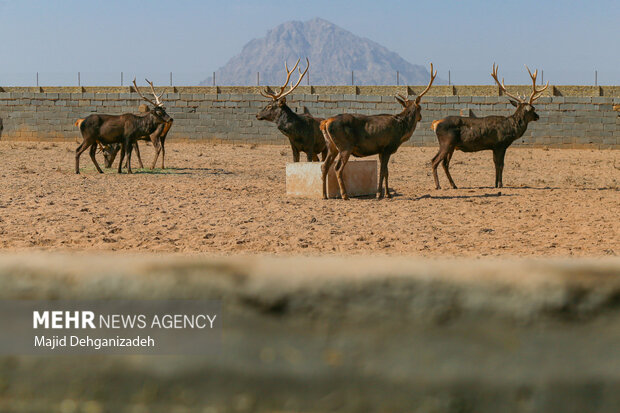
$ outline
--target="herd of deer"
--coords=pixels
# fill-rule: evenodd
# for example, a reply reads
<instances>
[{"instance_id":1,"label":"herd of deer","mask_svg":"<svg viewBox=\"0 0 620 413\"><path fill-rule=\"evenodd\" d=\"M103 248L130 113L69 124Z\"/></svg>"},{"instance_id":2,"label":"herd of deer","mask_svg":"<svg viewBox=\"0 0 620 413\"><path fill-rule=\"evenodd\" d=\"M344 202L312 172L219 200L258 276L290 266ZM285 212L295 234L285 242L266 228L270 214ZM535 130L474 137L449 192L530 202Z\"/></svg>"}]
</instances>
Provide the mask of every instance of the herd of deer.
<instances>
[{"instance_id":1,"label":"herd of deer","mask_svg":"<svg viewBox=\"0 0 620 413\"><path fill-rule=\"evenodd\" d=\"M256 115L256 119L274 122L279 130L290 139L294 163L299 161L301 152L306 153L308 162L319 161L318 154L322 156L323 197L327 199L326 178L329 170L335 160L335 173L343 200L349 199L342 174L350 156L359 157L378 155L380 163L379 181L377 198L391 197L388 186L388 163L390 158L404 142L410 139L421 118L421 99L430 90L437 73L430 64L430 80L426 88L412 100L399 94L395 98L404 109L396 115L386 114L373 115L351 114L341 114L325 119L312 116L305 107L303 114L297 114L286 103L286 97L298 87L309 68L308 58L306 68L302 73L298 59L291 71L285 62L286 81L277 93L269 90L261 91L262 95L272 100ZM536 88L537 70L533 73L526 67L532 81L532 92L527 100L511 94L507 90L504 83L498 80L498 68L494 63L491 76L517 110L510 116L467 117L451 116L431 122L439 143L439 150L432 160L432 171L436 188L440 189L437 168L440 162L452 187L457 188L449 172L449 164L455 149L465 152L492 150L496 173L495 187L501 187L505 153L508 147L525 133L529 122L539 120L533 104L548 87ZM106 158L106 167L109 167L120 149L119 173L121 173L123 159L127 155L127 172L131 173L131 154L134 147L142 166L137 144L137 140L149 140L156 149L156 155L152 165L153 169L161 150L163 169L165 155L164 142L173 120L166 112L161 99L155 92L152 82L148 82L155 100L148 99L140 91L134 79L134 87L138 94L153 106L142 115L125 114L121 115L93 114L77 121L84 140L76 150L75 171L79 174L79 156L90 147L90 156L97 170L102 173L95 157L97 145L101 146ZM286 91L292 74L298 69L300 79Z\"/></svg>"},{"instance_id":2,"label":"herd of deer","mask_svg":"<svg viewBox=\"0 0 620 413\"><path fill-rule=\"evenodd\" d=\"M335 172L342 198L347 201L348 197L343 177L344 169L351 155L359 158L378 154L380 163L377 198L391 197L388 186L388 163L390 158L404 142L410 139L418 122L422 119L420 100L430 90L437 73L430 64L430 80L426 88L412 101L401 95L394 97L403 107L403 111L396 115L386 114L373 115L351 114L341 114L325 119L314 117L304 108L304 114L298 115L286 105L286 98L300 83L308 68L303 72L299 69L299 80L285 92L291 76L299 64L299 59L291 71L285 63L287 74L285 83L278 93L260 92L273 100L255 117L276 123L279 130L289 138L293 152L294 161L298 163L300 152L306 152L308 161L318 161L317 153L322 153L322 170L323 198L327 199L326 178L330 167L335 162ZM493 65L492 77L505 95L511 98L510 102L518 109L510 116L467 117L451 116L433 122L432 127L436 134L441 148L432 160L432 170L436 188L440 189L436 168L441 163L452 187L457 188L449 172L449 163L455 148L465 152L493 150L496 173L495 187L503 187L502 176L506 149L524 134L529 122L538 120L533 104L547 88L549 84L540 89L536 88L537 70L533 73L526 67L532 80L532 93L527 101L508 92L503 81L500 83L497 74L498 67Z\"/></svg>"}]
</instances>

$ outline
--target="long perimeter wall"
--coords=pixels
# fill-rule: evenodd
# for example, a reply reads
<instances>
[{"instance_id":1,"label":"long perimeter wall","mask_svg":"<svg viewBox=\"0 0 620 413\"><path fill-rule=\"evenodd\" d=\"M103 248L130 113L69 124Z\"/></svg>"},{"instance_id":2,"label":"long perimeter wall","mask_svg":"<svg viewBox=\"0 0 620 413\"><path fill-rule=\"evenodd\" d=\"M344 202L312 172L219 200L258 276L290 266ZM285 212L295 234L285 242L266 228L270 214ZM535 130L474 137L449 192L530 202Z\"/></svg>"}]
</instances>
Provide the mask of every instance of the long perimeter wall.
<instances>
[{"instance_id":1,"label":"long perimeter wall","mask_svg":"<svg viewBox=\"0 0 620 413\"><path fill-rule=\"evenodd\" d=\"M136 111L142 99L129 87L86 87L0 88L0 117L4 126L2 140L76 140L80 138L79 132L74 125L75 120L93 113L117 114ZM268 101L258 93L258 87L168 87L157 89L158 93L165 91L164 97L168 113L176 120L168 139L175 140L271 144L282 144L288 141L270 122L256 120L255 115ZM531 124L523 138L517 141L516 145L573 148L620 148L620 118L613 108L613 104L620 104L620 86L600 87L578 86L551 86L535 104L541 120ZM345 86L301 86L288 99L289 106L300 113L304 105L316 116L325 117L345 112L367 114L398 113L400 109L393 96L397 93L414 95L424 88L417 86L367 87ZM423 99L423 118L408 144L418 146L436 146L434 133L430 129L430 121L450 115L468 114L470 110L475 116L508 115L515 111L496 86L436 86ZM509 90L529 96L530 86L511 86Z\"/></svg>"}]
</instances>

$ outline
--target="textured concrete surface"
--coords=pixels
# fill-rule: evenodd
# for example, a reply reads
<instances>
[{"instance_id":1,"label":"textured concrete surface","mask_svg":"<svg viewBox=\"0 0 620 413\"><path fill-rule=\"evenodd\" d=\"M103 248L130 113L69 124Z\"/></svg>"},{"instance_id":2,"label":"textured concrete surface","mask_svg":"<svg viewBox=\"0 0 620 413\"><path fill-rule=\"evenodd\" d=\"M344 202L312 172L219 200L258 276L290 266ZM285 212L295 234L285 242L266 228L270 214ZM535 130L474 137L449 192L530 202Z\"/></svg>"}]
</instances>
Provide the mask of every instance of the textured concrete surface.
<instances>
[{"instance_id":1,"label":"textured concrete surface","mask_svg":"<svg viewBox=\"0 0 620 413\"><path fill-rule=\"evenodd\" d=\"M322 199L322 180L321 163L315 162L310 163L306 162L299 162L297 163L287 163L286 168L286 190L287 196ZM377 191L378 178L377 175L377 160L350 160L345 167L343 174L343 179L349 196L362 196L375 195ZM340 191L334 169L334 163L328 172L327 181L327 194L328 198L340 198Z\"/></svg>"},{"instance_id":2,"label":"textured concrete surface","mask_svg":"<svg viewBox=\"0 0 620 413\"><path fill-rule=\"evenodd\" d=\"M322 412L331 411L360 412L619 412L620 405L620 260L423 260L411 258L367 257L332 258L310 257L265 257L209 258L24 254L0 256L0 299L217 299L223 301L224 333L222 353L203 357L0 357L0 412Z\"/></svg>"},{"instance_id":3,"label":"textured concrete surface","mask_svg":"<svg viewBox=\"0 0 620 413\"><path fill-rule=\"evenodd\" d=\"M82 140L78 130L74 125L75 120L93 113L117 114L137 111L142 99L130 88L104 88L100 87L78 88L0 88L0 118L4 119L4 140ZM273 144L286 144L289 140L279 132L273 123L256 120L255 114L269 102L258 93L259 87L176 87L156 88L157 93L165 92L163 96L168 113L176 120L168 139L193 141L197 140ZM620 86L599 87L583 86L550 86L535 104L540 120L530 124L524 136L514 145L570 148L620 148L620 121L612 106L620 104ZM414 95L422 90L423 86L300 86L287 100L293 110L301 113L305 105L314 116L327 117L342 113L357 113L369 115L400 112L403 108L393 99L396 93ZM433 86L422 102L422 120L407 145L422 146L436 146L436 136L429 128L432 121L470 109L478 116L509 115L515 111L496 86L456 86ZM529 95L531 89L530 85L510 85L509 90L513 93Z\"/></svg>"}]
</instances>

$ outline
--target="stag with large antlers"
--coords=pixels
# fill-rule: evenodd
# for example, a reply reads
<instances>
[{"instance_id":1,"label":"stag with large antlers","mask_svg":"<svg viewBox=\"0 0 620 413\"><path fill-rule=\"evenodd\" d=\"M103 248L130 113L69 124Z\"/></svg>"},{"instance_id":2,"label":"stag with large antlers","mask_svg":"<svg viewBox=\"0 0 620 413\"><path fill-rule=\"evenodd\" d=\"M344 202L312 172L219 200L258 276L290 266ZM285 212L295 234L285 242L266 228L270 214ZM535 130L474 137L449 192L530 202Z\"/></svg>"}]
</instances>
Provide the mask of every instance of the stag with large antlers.
<instances>
[{"instance_id":1,"label":"stag with large antlers","mask_svg":"<svg viewBox=\"0 0 620 413\"><path fill-rule=\"evenodd\" d=\"M307 59L307 67L303 72L298 69L300 76L296 84L290 86L289 90L285 91L292 74L298 67L300 58L290 71L285 61L285 67L287 74L286 81L277 94L268 90L260 91L263 96L273 100L261 110L255 117L259 120L266 120L275 123L277 127L283 134L289 138L290 144L292 149L294 162L299 162L300 156L300 152L306 152L308 162L319 160L317 154L321 153L324 161L327 151L324 139L319 127L320 123L323 119L314 117L305 109L303 114L296 114L286 103L286 96L295 90L309 69L309 60Z\"/></svg>"},{"instance_id":2,"label":"stag with large antlers","mask_svg":"<svg viewBox=\"0 0 620 413\"><path fill-rule=\"evenodd\" d=\"M492 77L505 95L511 98L510 103L518 109L510 116L490 116L478 118L470 117L450 116L432 123L440 146L439 151L432 160L432 170L436 188L440 189L437 173L437 168L440 162L453 189L457 188L449 172L449 164L455 149L465 152L475 152L485 150L492 150L495 167L495 187L503 187L502 180L505 154L508 147L525 133L529 122L538 120L539 116L535 111L533 104L549 86L549 82L539 90L536 85L537 75L537 70L533 73L526 67L532 81L532 91L528 100L511 94L507 91L503 78L500 84L497 73L499 67L493 64Z\"/></svg>"},{"instance_id":3,"label":"stag with large antlers","mask_svg":"<svg viewBox=\"0 0 620 413\"><path fill-rule=\"evenodd\" d=\"M328 154L322 166L323 199L327 199L326 180L329 169L334 161L338 157L335 167L336 176L340 189L342 199L347 200L348 196L343 179L343 172L350 155L357 157L364 157L378 154L380 162L380 174L377 195L379 199L384 197L383 184L385 180L385 195L391 199L388 186L388 163L391 155L395 153L402 144L411 138L418 122L422 119L420 100L430 89L436 76L437 72L433 72L433 66L431 62L431 77L426 89L412 101L401 95L394 97L403 107L403 111L396 115L384 114L377 115L343 114L332 117L322 121L320 127L328 146Z\"/></svg>"},{"instance_id":4,"label":"stag with large antlers","mask_svg":"<svg viewBox=\"0 0 620 413\"><path fill-rule=\"evenodd\" d=\"M158 130L163 132L165 123L172 122L172 118L167 114L161 100L163 94L158 96L155 92L152 82L146 80L150 85L155 101L145 97L140 91L134 78L133 84L136 91L144 100L152 104L153 108L145 115L139 116L132 114L115 115L93 114L85 118L79 125L83 140L76 150L75 161L75 172L79 175L79 158L83 152L90 148L90 157L99 173L103 173L96 160L95 156L97 144L107 145L117 143L121 144L121 155L118 170L120 174L122 170L123 160L127 152L127 172L132 174L131 165L131 149L137 139L152 134Z\"/></svg>"}]
</instances>

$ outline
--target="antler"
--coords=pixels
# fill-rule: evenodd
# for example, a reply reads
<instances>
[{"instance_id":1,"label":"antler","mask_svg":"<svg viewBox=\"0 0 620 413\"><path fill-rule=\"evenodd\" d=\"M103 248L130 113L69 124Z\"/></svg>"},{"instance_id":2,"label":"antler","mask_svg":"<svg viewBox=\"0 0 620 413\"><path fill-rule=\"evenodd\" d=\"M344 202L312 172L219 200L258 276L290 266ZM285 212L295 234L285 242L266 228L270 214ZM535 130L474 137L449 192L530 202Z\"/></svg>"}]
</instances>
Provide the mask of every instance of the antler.
<instances>
[{"instance_id":1,"label":"antler","mask_svg":"<svg viewBox=\"0 0 620 413\"><path fill-rule=\"evenodd\" d=\"M531 105L537 99L541 96L544 91L548 88L549 84L549 82L547 82L546 86L538 91L536 88L537 68L535 71L533 75L529 68L528 68L526 64L525 66L532 80L533 84L533 90L528 102Z\"/></svg>"},{"instance_id":2,"label":"antler","mask_svg":"<svg viewBox=\"0 0 620 413\"><path fill-rule=\"evenodd\" d=\"M160 102L156 103L149 99L144 96L140 91L136 83L136 79L134 78L133 82L136 92L145 100L150 103L154 106L160 106ZM158 97L155 94L156 98Z\"/></svg>"},{"instance_id":3,"label":"antler","mask_svg":"<svg viewBox=\"0 0 620 413\"><path fill-rule=\"evenodd\" d=\"M152 82L145 78L146 81L150 86L152 93L154 96L156 100L157 104L157 106L163 106L163 102L161 101L161 97L162 97L165 91L163 92L158 96L157 95L154 89L153 82Z\"/></svg>"},{"instance_id":4,"label":"antler","mask_svg":"<svg viewBox=\"0 0 620 413\"><path fill-rule=\"evenodd\" d=\"M280 96L280 97L284 97L291 93L292 92L298 87L301 82L301 81L309 69L309 59L307 58L306 57L307 65L306 69L302 72L300 68L298 68L298 73L299 71L300 76L297 82L294 86L291 86L289 90Z\"/></svg>"},{"instance_id":5,"label":"antler","mask_svg":"<svg viewBox=\"0 0 620 413\"><path fill-rule=\"evenodd\" d=\"M300 57L296 63L294 67L289 71L286 61L285 62L285 68L287 72L286 80L284 84L280 89L279 93L273 93L267 90L263 91L259 91L260 94L271 99L276 100L286 96L292 92L300 83L302 79L307 72L309 68L309 61L306 57L307 67L302 74L301 69L298 69L300 74L299 80L297 82L294 86L291 86L289 90L285 92L284 91L290 80L291 75L297 68L300 61Z\"/></svg>"},{"instance_id":6,"label":"antler","mask_svg":"<svg viewBox=\"0 0 620 413\"><path fill-rule=\"evenodd\" d=\"M430 70L431 78L429 83L425 90L416 97L415 102L418 105L421 99L430 89L437 74L437 70L433 75L433 65L431 62L430 66Z\"/></svg>"},{"instance_id":7,"label":"antler","mask_svg":"<svg viewBox=\"0 0 620 413\"><path fill-rule=\"evenodd\" d=\"M500 88L506 95L511 97L521 103L526 103L524 99L516 96L509 93L506 88L504 83L504 79L502 77L502 82L500 83L498 78L497 73L499 67L498 65L496 66L494 62L493 65L493 69L491 75L496 82Z\"/></svg>"}]
</instances>

